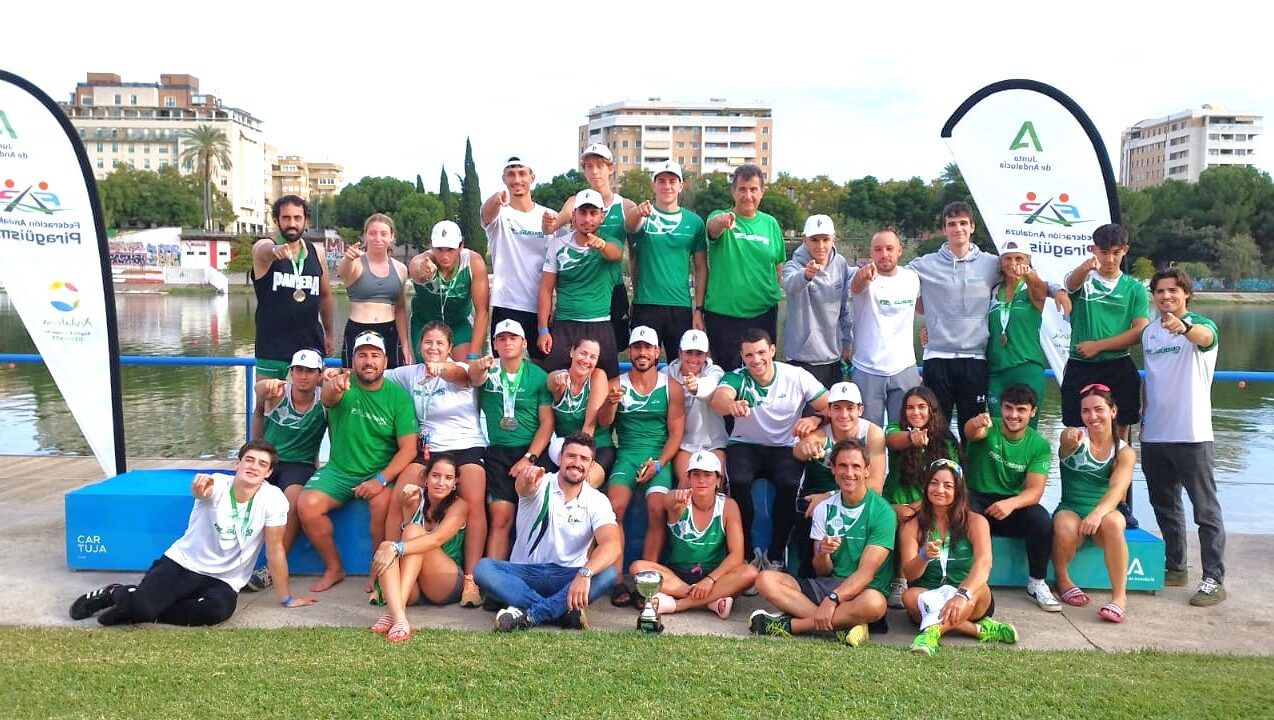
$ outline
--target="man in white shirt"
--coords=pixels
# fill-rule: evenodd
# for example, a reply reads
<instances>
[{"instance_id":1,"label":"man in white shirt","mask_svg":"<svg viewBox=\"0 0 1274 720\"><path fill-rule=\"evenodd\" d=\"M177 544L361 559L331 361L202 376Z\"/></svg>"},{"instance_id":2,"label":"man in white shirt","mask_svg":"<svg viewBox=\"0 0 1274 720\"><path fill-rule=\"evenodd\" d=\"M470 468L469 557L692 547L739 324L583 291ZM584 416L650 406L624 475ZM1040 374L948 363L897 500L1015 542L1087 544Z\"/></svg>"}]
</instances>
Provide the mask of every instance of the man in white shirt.
<instances>
[{"instance_id":1,"label":"man in white shirt","mask_svg":"<svg viewBox=\"0 0 1274 720\"><path fill-rule=\"evenodd\" d=\"M267 548L266 557L276 594L284 607L298 607L315 603L312 598L294 598L290 592L284 540L289 504L281 489L266 483L278 457L271 443L255 439L241 447L234 475L198 473L190 486L194 501L186 532L157 559L138 585L109 584L78 597L70 608L71 619L80 620L101 612L98 621L103 625L157 622L187 626L215 625L228 619L236 608L238 591L248 580L263 542Z\"/></svg>"},{"instance_id":2,"label":"man in white shirt","mask_svg":"<svg viewBox=\"0 0 1274 720\"><path fill-rule=\"evenodd\" d=\"M557 621L565 628L586 629L586 607L611 589L617 579L613 566L623 550L616 518L607 497L587 483L588 471L593 461L594 447L591 436L577 432L564 438L559 460L559 472L547 474L541 466L529 466L520 473L514 486L518 496L517 535L510 562L483 558L474 569L474 578L486 597L508 607L495 614L495 630L509 632Z\"/></svg>"},{"instance_id":3,"label":"man in white shirt","mask_svg":"<svg viewBox=\"0 0 1274 720\"><path fill-rule=\"evenodd\" d=\"M535 180L533 171L524 159L514 156L506 161L502 176L506 189L495 193L486 200L480 210L480 218L488 239L488 246L492 262L491 312L490 324L494 341L494 327L504 320L513 319L524 328L538 328L536 316L538 291L549 238L544 231L544 214L551 211L532 200L531 188ZM544 359L544 353L533 343L527 348L532 359Z\"/></svg>"},{"instance_id":4,"label":"man in white shirt","mask_svg":"<svg viewBox=\"0 0 1274 720\"><path fill-rule=\"evenodd\" d=\"M894 230L882 229L872 236L870 249L871 261L856 271L850 280L849 287L853 308L854 349L853 353L854 383L862 393L863 418L883 428L887 412L889 422L900 423L902 396L910 389L920 384L913 341L916 301L920 291L920 277L912 270L897 264L901 251L901 242Z\"/></svg>"}]
</instances>

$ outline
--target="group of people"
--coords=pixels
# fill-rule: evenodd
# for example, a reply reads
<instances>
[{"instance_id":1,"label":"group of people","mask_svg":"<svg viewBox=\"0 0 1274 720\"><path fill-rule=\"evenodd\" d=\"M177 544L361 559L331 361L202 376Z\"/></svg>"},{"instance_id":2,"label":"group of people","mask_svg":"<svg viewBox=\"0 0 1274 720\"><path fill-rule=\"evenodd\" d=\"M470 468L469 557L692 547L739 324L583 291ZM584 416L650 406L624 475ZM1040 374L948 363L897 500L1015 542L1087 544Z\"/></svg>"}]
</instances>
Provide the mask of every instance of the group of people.
<instances>
[{"instance_id":1,"label":"group of people","mask_svg":"<svg viewBox=\"0 0 1274 720\"><path fill-rule=\"evenodd\" d=\"M373 556L366 591L386 610L371 627L396 642L412 635L405 606L418 602L493 608L498 631L551 623L585 628L587 605L607 593L615 605L654 603L662 614L702 607L726 619L740 593L758 593L777 609L753 612L749 627L758 634L830 633L857 647L891 607L905 608L920 629L912 649L931 655L951 630L986 641L1016 642L1015 628L993 619L991 536L1024 537L1029 566L1028 595L1048 612L1092 602L1067 571L1085 538L1102 548L1113 592L1097 615L1114 623L1126 619L1126 497L1136 459L1127 429L1141 420L1142 463L1165 542L1167 584L1186 583L1182 487L1189 493L1202 541L1203 574L1191 604L1209 605L1224 599L1224 534L1211 468L1210 387L1219 343L1215 324L1188 309L1193 283L1179 268L1159 271L1146 288L1120 270L1129 239L1119 224L1096 229L1090 257L1055 285L1036 274L1027 245L1008 240L996 257L973 245L974 212L965 202L942 211L943 248L901 266L902 240L886 227L871 237L870 260L859 267L837 252L832 218L814 214L790 260L777 221L758 209L766 187L759 167L742 165L732 177L733 206L702 218L679 206L682 169L670 161L653 170L654 201L636 204L611 190L612 158L605 145L589 145L580 160L588 185L556 212L533 202L531 165L514 156L503 167L504 188L481 205L493 272L449 220L434 226L430 248L404 264L392 258L393 222L375 213L336 267L352 301L338 368L324 368L324 357L337 349L330 278L314 247L301 239L310 211L298 196L280 197L272 211L281 236L253 246L257 328L257 438L242 449L235 476L196 476L190 527L137 586L107 586L78 598L71 614L110 623L154 620L206 625L230 617L236 590L273 588L286 607L308 604L289 590L285 551L303 531L326 566L309 591L323 592L346 577L328 513L357 498L368 502ZM1052 514L1040 504L1053 451L1035 429L1043 393L1042 311L1050 297L1071 319L1073 340L1062 387L1061 502ZM640 558L624 567L624 519L635 498L646 511ZM769 539L754 537L753 483L762 478L774 488ZM657 596L643 599L624 577L653 569L665 578ZM923 380L917 370L912 329L922 314ZM787 298L781 362L774 341L783 298ZM1145 386L1128 352L1138 342L1144 346ZM316 468L323 433L331 438L330 460ZM264 537L267 564L252 573ZM182 607L216 594L195 613Z\"/></svg>"}]
</instances>

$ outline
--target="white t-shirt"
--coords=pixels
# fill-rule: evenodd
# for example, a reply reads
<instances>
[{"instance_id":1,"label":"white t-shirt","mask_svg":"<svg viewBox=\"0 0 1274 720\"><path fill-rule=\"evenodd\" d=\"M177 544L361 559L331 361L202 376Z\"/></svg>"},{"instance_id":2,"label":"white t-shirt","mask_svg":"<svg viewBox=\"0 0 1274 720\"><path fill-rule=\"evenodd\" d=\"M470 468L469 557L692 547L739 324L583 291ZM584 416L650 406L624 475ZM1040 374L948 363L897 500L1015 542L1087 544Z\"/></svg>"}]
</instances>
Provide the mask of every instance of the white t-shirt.
<instances>
[{"instance_id":1,"label":"white t-shirt","mask_svg":"<svg viewBox=\"0 0 1274 720\"><path fill-rule=\"evenodd\" d=\"M470 388L457 385L438 378L425 378L424 364L414 364L385 371L384 378L406 390L413 402L418 425L423 421L423 432L428 434L431 451L445 452L462 450L474 447L487 447L486 439L480 424L475 392ZM467 362L454 363L467 371Z\"/></svg>"},{"instance_id":2,"label":"white t-shirt","mask_svg":"<svg viewBox=\"0 0 1274 720\"><path fill-rule=\"evenodd\" d=\"M224 581L236 592L245 585L252 574L263 540L263 528L286 526L289 504L283 492L273 485L263 483L248 503L234 503L231 491L233 476L215 473L213 487L208 499L195 499L190 515L186 532L165 551L164 555L188 570Z\"/></svg>"},{"instance_id":3,"label":"white t-shirt","mask_svg":"<svg viewBox=\"0 0 1274 720\"><path fill-rule=\"evenodd\" d=\"M1145 371L1145 403L1140 437L1143 442L1168 442L1193 443L1213 441L1211 387L1218 355L1219 337L1215 324L1209 319L1188 312L1186 316L1194 325L1205 325L1212 330L1214 337L1212 345L1206 349L1199 347L1180 334L1170 334L1156 317L1142 332L1143 359Z\"/></svg>"},{"instance_id":4,"label":"white t-shirt","mask_svg":"<svg viewBox=\"0 0 1274 720\"><path fill-rule=\"evenodd\" d=\"M589 550L596 530L604 525L617 525L616 516L606 496L586 483L581 486L581 492L568 504L555 472L543 476L535 493L519 499L516 523L517 535L511 555L511 562L529 564L552 564L568 567L581 567L586 564Z\"/></svg>"},{"instance_id":5,"label":"white t-shirt","mask_svg":"<svg viewBox=\"0 0 1274 720\"><path fill-rule=\"evenodd\" d=\"M793 447L797 440L792 434L794 424L800 418L805 405L825 393L826 389L808 370L781 362L773 362L774 373L769 385L762 385L752 378L746 367L740 367L724 377L722 383L735 389L735 400L746 400L752 405L748 416L736 418L733 430L729 440L730 444L744 443L777 447Z\"/></svg>"},{"instance_id":6,"label":"white t-shirt","mask_svg":"<svg viewBox=\"0 0 1274 720\"><path fill-rule=\"evenodd\" d=\"M680 449L691 453L703 450L721 449L725 447L728 437L725 427L724 418L713 411L710 406L710 400L724 374L724 370L708 360L696 381L697 393L693 395L687 391L682 383L681 360L673 360L665 369L669 381L682 386L685 405L684 427L681 441Z\"/></svg>"},{"instance_id":7,"label":"white t-shirt","mask_svg":"<svg viewBox=\"0 0 1274 720\"><path fill-rule=\"evenodd\" d=\"M525 212L503 205L492 223L484 225L493 266L491 301L493 306L535 313L542 267L549 239L542 230L543 215L549 209L537 204L529 211Z\"/></svg>"},{"instance_id":8,"label":"white t-shirt","mask_svg":"<svg viewBox=\"0 0 1274 720\"><path fill-rule=\"evenodd\" d=\"M861 294L851 294L854 334L854 349L852 363L855 369L879 376L890 376L916 365L913 337L916 302L920 289L920 278L913 270L900 266L892 277L878 274Z\"/></svg>"}]
</instances>

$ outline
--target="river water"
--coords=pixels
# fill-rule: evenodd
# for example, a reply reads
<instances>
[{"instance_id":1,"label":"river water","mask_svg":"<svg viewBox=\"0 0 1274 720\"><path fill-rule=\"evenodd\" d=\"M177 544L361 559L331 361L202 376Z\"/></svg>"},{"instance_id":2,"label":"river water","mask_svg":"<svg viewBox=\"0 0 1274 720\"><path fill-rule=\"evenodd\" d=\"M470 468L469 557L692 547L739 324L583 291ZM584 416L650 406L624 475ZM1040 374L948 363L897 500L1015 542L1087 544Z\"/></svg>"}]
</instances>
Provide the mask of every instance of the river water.
<instances>
[{"instance_id":1,"label":"river water","mask_svg":"<svg viewBox=\"0 0 1274 720\"><path fill-rule=\"evenodd\" d=\"M229 457L244 439L244 368L122 367L126 449L129 456L192 458ZM1217 383L1213 390L1216 474L1227 526L1231 531L1274 533L1274 476L1274 383ZM255 301L248 293L216 297L136 293L116 294L121 353L127 355L252 357ZM0 365L0 455L88 455L90 450L46 369L40 364ZM1194 309L1216 320L1221 335L1220 370L1274 370L1274 332L1270 331L1271 308L1267 305L1201 305ZM0 353L32 353L36 351L6 294L0 292ZM1049 382L1038 428L1055 445L1060 429L1057 388ZM1154 526L1139 467L1134 477L1134 504L1143 526ZM1055 463L1045 497L1045 507L1053 508L1059 494ZM338 325L343 325L346 312L345 299L338 297Z\"/></svg>"}]
</instances>

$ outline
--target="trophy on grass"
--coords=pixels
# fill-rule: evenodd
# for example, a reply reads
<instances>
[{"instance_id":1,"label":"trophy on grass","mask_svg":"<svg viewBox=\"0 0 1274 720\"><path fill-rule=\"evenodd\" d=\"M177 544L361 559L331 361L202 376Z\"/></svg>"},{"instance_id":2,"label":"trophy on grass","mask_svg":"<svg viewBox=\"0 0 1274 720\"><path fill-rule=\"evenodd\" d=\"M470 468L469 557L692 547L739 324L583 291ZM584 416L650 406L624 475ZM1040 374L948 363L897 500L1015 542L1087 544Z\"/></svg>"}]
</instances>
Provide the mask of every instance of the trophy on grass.
<instances>
[{"instance_id":1,"label":"trophy on grass","mask_svg":"<svg viewBox=\"0 0 1274 720\"><path fill-rule=\"evenodd\" d=\"M659 618L657 602L654 596L660 591L663 579L661 573L654 571L642 571L634 575L634 580L639 594L645 599L645 603L640 612L637 622L637 630L648 633L661 633L664 627Z\"/></svg>"}]
</instances>

